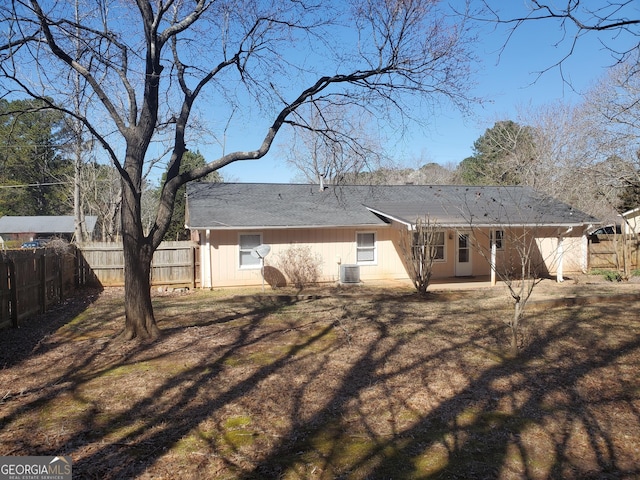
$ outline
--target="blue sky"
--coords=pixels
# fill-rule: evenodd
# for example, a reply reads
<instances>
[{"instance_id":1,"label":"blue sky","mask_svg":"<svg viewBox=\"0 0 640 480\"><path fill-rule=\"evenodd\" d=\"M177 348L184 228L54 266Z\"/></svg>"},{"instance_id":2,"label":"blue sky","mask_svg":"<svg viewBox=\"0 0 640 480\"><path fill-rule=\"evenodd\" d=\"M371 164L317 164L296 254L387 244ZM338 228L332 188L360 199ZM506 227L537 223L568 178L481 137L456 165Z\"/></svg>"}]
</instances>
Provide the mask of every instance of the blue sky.
<instances>
[{"instance_id":1,"label":"blue sky","mask_svg":"<svg viewBox=\"0 0 640 480\"><path fill-rule=\"evenodd\" d=\"M506 37L506 29L496 30L489 24L480 37L476 52L482 63L477 66L477 84L472 95L483 98L484 102L473 109L472 115L466 117L452 107L446 107L430 119L428 129L412 128L394 147L395 160L415 168L414 159L421 157L424 163L456 164L472 153L473 142L499 119L516 119L519 107L546 105L559 100L568 103L580 102L580 94L599 78L613 62L610 52L604 48L595 34L580 38L576 49L563 65L563 73L571 82L571 87L562 81L560 70L555 67L539 76L539 72L551 67L562 58L570 45L566 43L556 44L563 36L556 22L529 22L518 29L502 50ZM276 139L276 145L266 157L256 162L240 162L223 168L221 172L226 181L285 183L293 181L295 174L282 158L282 152ZM241 132L228 138L228 148L235 148L235 140L239 140L238 148L246 149L252 132ZM524 2L509 2L507 8L524 13ZM208 158L221 152L214 149L209 152L205 149L201 152Z\"/></svg>"}]
</instances>

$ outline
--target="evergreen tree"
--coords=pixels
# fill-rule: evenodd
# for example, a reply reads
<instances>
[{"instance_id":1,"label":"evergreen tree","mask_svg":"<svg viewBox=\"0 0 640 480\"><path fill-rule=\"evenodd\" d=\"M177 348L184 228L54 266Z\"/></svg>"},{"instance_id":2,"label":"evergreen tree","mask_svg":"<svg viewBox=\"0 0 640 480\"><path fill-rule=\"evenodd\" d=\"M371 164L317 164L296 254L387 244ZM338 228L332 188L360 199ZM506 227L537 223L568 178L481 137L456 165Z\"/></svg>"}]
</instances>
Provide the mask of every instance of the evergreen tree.
<instances>
[{"instance_id":1,"label":"evergreen tree","mask_svg":"<svg viewBox=\"0 0 640 480\"><path fill-rule=\"evenodd\" d=\"M636 183L630 183L621 193L619 198L620 202L618 208L619 212L624 212L640 207L640 183L634 182Z\"/></svg>"},{"instance_id":2,"label":"evergreen tree","mask_svg":"<svg viewBox=\"0 0 640 480\"><path fill-rule=\"evenodd\" d=\"M529 164L534 161L534 147L533 133L531 127L523 126L510 120L496 122L492 128L487 129L483 135L474 142L473 155L463 160L458 167L457 175L460 183L472 185L516 185L528 183L524 173L530 170Z\"/></svg>"},{"instance_id":3,"label":"evergreen tree","mask_svg":"<svg viewBox=\"0 0 640 480\"><path fill-rule=\"evenodd\" d=\"M59 154L59 145L65 133L62 113L46 109L43 102L35 100L20 100L12 101L0 100L0 186L0 215L60 215L70 213L70 207L67 201L70 190L64 181L73 171L73 165Z\"/></svg>"}]
</instances>

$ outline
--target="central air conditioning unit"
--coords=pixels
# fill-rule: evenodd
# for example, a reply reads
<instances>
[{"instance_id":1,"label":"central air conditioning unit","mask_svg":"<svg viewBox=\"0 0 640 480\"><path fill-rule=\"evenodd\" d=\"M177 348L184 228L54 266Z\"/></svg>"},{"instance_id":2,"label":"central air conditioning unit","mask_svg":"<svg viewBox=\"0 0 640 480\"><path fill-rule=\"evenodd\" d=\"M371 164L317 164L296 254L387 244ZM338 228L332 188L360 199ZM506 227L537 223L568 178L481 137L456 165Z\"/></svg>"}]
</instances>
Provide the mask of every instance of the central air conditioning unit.
<instances>
[{"instance_id":1,"label":"central air conditioning unit","mask_svg":"<svg viewBox=\"0 0 640 480\"><path fill-rule=\"evenodd\" d=\"M340 283L360 283L360 267L357 265L345 265L340 265Z\"/></svg>"}]
</instances>

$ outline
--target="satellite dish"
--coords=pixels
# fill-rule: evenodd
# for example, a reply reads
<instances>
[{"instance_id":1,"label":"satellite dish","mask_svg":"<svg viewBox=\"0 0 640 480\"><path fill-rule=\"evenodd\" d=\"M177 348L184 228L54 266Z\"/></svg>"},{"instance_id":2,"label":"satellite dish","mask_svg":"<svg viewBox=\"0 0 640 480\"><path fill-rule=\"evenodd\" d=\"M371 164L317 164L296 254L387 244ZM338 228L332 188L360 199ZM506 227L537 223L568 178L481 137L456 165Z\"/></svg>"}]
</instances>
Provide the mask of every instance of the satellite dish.
<instances>
[{"instance_id":1,"label":"satellite dish","mask_svg":"<svg viewBox=\"0 0 640 480\"><path fill-rule=\"evenodd\" d=\"M251 250L251 254L254 258L263 259L268 255L271 249L272 248L268 245L262 244Z\"/></svg>"},{"instance_id":2,"label":"satellite dish","mask_svg":"<svg viewBox=\"0 0 640 480\"><path fill-rule=\"evenodd\" d=\"M271 249L270 245L261 244L251 250L250 254L255 258L260 259L262 274L262 287L263 293L265 288L264 285L264 259L269 253Z\"/></svg>"}]
</instances>

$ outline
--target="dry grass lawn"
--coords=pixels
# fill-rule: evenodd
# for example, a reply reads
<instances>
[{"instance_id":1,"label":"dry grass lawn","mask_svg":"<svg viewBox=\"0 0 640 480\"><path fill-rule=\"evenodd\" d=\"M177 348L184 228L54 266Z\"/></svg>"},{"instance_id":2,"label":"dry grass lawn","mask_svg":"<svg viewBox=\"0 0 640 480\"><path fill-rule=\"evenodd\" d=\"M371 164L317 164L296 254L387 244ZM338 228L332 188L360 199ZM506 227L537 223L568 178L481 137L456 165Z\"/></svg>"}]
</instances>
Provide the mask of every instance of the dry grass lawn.
<instances>
[{"instance_id":1,"label":"dry grass lawn","mask_svg":"<svg viewBox=\"0 0 640 480\"><path fill-rule=\"evenodd\" d=\"M406 289L319 289L300 296L245 295L234 292L193 292L182 294L154 294L154 306L164 337L150 345L114 342L123 324L122 290L94 292L84 300L77 299L19 329L2 331L0 359L0 455L72 455L75 479L395 479L468 478L529 479L640 478L640 300L638 285L570 283L540 285L529 308L519 358L508 358L508 332L503 322L511 313L508 294L500 287L467 291L436 291L425 301Z\"/></svg>"}]
</instances>

